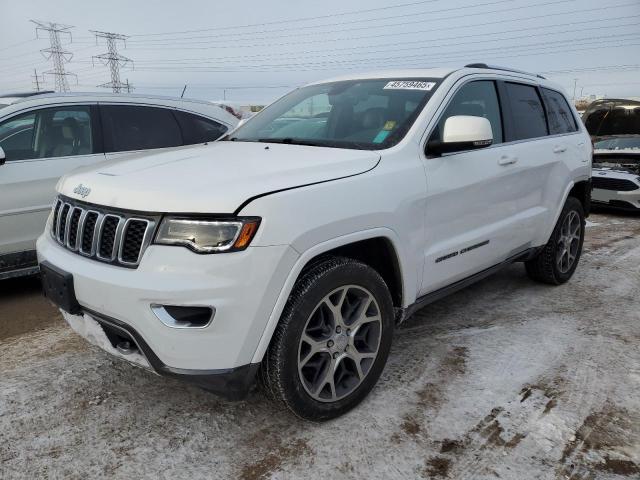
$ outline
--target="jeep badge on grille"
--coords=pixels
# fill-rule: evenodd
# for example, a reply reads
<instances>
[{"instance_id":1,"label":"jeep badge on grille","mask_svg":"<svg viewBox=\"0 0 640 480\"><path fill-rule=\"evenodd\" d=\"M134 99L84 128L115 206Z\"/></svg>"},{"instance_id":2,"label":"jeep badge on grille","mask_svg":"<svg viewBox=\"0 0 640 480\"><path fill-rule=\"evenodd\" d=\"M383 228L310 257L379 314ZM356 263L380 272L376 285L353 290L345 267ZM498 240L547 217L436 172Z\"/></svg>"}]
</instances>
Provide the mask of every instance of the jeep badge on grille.
<instances>
[{"instance_id":1,"label":"jeep badge on grille","mask_svg":"<svg viewBox=\"0 0 640 480\"><path fill-rule=\"evenodd\" d=\"M77 194L83 197L84 198L88 196L92 190L88 187L86 187L81 184L79 184L73 191L73 193Z\"/></svg>"}]
</instances>

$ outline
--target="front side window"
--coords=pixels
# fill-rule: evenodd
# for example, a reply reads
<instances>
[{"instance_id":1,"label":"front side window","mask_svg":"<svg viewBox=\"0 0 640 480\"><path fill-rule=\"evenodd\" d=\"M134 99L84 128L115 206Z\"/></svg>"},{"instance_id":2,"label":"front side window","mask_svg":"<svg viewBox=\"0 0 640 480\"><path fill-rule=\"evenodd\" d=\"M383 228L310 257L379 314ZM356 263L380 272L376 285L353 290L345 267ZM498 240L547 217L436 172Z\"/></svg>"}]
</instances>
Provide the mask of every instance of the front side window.
<instances>
[{"instance_id":1,"label":"front side window","mask_svg":"<svg viewBox=\"0 0 640 480\"><path fill-rule=\"evenodd\" d=\"M121 105L104 105L100 107L104 137L105 152L115 152L141 150L171 147L182 145L182 137L180 128L171 110L163 108L153 107Z\"/></svg>"},{"instance_id":2,"label":"front side window","mask_svg":"<svg viewBox=\"0 0 640 480\"><path fill-rule=\"evenodd\" d=\"M503 142L503 132L499 101L494 81L483 81L474 81L466 84L456 92L439 121L432 135L430 140L441 140L441 136L444 129L444 124L449 117L456 116L474 116L487 118L491 124L493 136L493 144L498 144Z\"/></svg>"},{"instance_id":3,"label":"front side window","mask_svg":"<svg viewBox=\"0 0 640 480\"><path fill-rule=\"evenodd\" d=\"M529 85L507 82L505 86L508 96L511 109L513 124L513 140L521 140L540 137L548 135L547 126L545 115L541 100L535 87Z\"/></svg>"},{"instance_id":4,"label":"front side window","mask_svg":"<svg viewBox=\"0 0 640 480\"><path fill-rule=\"evenodd\" d=\"M567 102L563 95L558 92L544 88L542 88L549 125L550 134L561 134L574 132L578 130L575 119Z\"/></svg>"},{"instance_id":5,"label":"front side window","mask_svg":"<svg viewBox=\"0 0 640 480\"><path fill-rule=\"evenodd\" d=\"M176 111L175 114L181 127L184 143L185 145L189 145L214 141L221 137L228 129L225 125L210 119L186 112Z\"/></svg>"},{"instance_id":6,"label":"front side window","mask_svg":"<svg viewBox=\"0 0 640 480\"><path fill-rule=\"evenodd\" d=\"M343 81L309 86L296 90L268 107L233 133L233 137L226 139L234 141L269 142L356 149L384 149L395 145L403 138L438 85L438 79L368 79Z\"/></svg>"},{"instance_id":7,"label":"front side window","mask_svg":"<svg viewBox=\"0 0 640 480\"><path fill-rule=\"evenodd\" d=\"M5 152L7 161L16 160L73 156L90 154L94 152L90 107L86 106L63 107L47 108L22 114L0 123L0 146Z\"/></svg>"}]
</instances>

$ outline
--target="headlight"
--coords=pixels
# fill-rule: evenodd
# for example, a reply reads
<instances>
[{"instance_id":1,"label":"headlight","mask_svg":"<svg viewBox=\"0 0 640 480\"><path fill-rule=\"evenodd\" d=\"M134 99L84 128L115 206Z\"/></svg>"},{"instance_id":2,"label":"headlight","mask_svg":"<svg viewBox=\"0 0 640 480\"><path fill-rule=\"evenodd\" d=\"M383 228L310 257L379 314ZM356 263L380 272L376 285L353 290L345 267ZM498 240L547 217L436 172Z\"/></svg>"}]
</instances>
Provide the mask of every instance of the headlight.
<instances>
[{"instance_id":1,"label":"headlight","mask_svg":"<svg viewBox=\"0 0 640 480\"><path fill-rule=\"evenodd\" d=\"M154 243L168 245L183 245L198 253L215 253L244 250L250 243L254 236L260 223L260 218L255 217L245 218L235 218L227 220L212 220L195 218L173 217L165 217L160 224Z\"/></svg>"}]
</instances>

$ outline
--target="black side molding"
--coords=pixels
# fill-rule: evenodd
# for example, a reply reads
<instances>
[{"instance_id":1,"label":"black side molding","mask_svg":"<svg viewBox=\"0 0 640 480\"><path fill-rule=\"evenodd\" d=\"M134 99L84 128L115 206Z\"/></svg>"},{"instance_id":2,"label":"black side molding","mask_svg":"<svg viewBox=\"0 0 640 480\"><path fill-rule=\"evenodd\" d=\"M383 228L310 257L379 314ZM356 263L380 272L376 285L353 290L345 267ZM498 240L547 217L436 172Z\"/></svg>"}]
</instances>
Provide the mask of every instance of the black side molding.
<instances>
[{"instance_id":1,"label":"black side molding","mask_svg":"<svg viewBox=\"0 0 640 480\"><path fill-rule=\"evenodd\" d=\"M417 311L429 304L439 300L495 273L508 265L515 262L528 260L534 257L542 247L530 248L510 256L504 261L461 280L418 298L415 303L406 308L402 320L403 322Z\"/></svg>"}]
</instances>

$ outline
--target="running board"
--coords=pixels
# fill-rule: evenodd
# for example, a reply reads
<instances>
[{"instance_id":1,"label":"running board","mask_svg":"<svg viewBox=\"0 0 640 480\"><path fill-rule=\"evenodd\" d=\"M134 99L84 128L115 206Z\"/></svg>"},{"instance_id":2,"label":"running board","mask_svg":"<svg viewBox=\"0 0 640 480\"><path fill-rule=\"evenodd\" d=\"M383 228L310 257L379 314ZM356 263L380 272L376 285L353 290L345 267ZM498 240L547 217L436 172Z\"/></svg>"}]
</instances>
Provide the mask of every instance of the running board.
<instances>
[{"instance_id":1,"label":"running board","mask_svg":"<svg viewBox=\"0 0 640 480\"><path fill-rule=\"evenodd\" d=\"M417 311L426 306L475 283L495 273L505 267L515 262L528 260L534 256L539 250L539 248L530 248L521 252L511 256L502 262L456 282L452 284L436 290L418 298L413 304L406 308L402 317L401 321L406 320Z\"/></svg>"}]
</instances>

